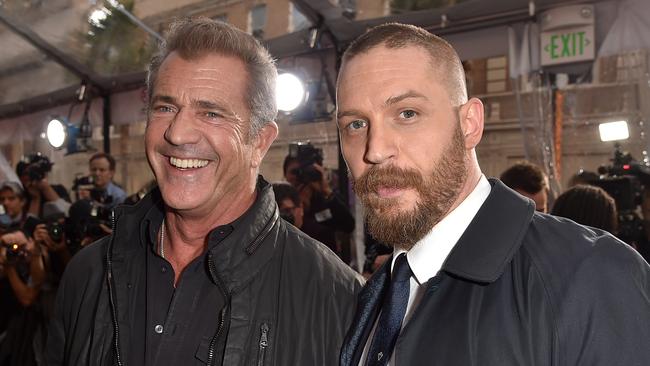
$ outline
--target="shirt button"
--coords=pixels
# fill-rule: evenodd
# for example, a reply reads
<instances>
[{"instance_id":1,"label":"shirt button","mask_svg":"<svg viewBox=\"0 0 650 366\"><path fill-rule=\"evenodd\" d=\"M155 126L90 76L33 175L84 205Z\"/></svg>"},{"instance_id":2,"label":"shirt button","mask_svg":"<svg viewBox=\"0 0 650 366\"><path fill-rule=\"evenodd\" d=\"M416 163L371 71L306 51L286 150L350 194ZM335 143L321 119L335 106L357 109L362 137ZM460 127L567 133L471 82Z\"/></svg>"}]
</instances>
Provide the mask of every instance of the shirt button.
<instances>
[{"instance_id":1,"label":"shirt button","mask_svg":"<svg viewBox=\"0 0 650 366\"><path fill-rule=\"evenodd\" d=\"M161 271L162 273L166 273L167 272L167 268L163 265L162 267L161 265Z\"/></svg>"},{"instance_id":2,"label":"shirt button","mask_svg":"<svg viewBox=\"0 0 650 366\"><path fill-rule=\"evenodd\" d=\"M163 326L161 325L157 325L154 327L154 331L158 334L162 334L163 332Z\"/></svg>"}]
</instances>

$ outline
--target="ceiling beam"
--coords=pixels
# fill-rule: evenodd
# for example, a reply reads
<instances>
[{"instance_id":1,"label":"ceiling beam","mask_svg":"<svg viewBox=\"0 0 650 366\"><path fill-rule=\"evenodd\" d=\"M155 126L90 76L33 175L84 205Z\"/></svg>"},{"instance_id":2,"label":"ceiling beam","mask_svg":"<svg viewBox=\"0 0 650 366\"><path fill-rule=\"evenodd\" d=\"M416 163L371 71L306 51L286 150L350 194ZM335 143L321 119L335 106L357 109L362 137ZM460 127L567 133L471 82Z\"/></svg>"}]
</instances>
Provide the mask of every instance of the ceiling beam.
<instances>
[{"instance_id":1,"label":"ceiling beam","mask_svg":"<svg viewBox=\"0 0 650 366\"><path fill-rule=\"evenodd\" d=\"M13 20L0 7L0 21L4 24L12 31L40 51L78 77L83 81L87 81L102 90L107 89L106 81L95 74L91 69L72 58L49 43L33 31L24 25Z\"/></svg>"}]
</instances>

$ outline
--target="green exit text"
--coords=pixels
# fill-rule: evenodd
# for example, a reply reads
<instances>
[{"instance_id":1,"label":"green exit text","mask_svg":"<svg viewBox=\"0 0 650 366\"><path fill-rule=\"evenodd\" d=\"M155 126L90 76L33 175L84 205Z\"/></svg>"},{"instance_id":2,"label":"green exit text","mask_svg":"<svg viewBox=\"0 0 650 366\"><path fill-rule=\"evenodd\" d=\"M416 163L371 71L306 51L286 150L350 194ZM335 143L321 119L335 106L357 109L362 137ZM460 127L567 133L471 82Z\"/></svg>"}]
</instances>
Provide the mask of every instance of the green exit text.
<instances>
[{"instance_id":1,"label":"green exit text","mask_svg":"<svg viewBox=\"0 0 650 366\"><path fill-rule=\"evenodd\" d=\"M545 47L550 56L551 59L579 56L584 54L584 48L588 41L586 40L584 30L579 32L575 32L563 34L552 35L550 39L550 44Z\"/></svg>"}]
</instances>

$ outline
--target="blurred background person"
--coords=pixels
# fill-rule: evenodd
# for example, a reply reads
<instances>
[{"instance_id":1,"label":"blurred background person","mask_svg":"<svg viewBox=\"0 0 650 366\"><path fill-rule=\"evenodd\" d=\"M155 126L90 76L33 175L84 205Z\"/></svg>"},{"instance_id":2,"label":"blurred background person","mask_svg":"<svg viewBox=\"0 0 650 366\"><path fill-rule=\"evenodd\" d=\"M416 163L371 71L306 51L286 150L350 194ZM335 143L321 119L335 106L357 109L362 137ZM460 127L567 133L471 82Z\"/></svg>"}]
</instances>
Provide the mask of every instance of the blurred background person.
<instances>
[{"instance_id":1,"label":"blurred background person","mask_svg":"<svg viewBox=\"0 0 650 366\"><path fill-rule=\"evenodd\" d=\"M349 234L354 230L355 220L346 204L331 188L327 175L323 166L323 159L322 150L316 148L309 143L291 143L289 153L285 158L283 164L283 172L286 180L298 191L304 212L303 224L301 230L313 238L325 244L345 261L349 250L349 239L344 244L337 240L337 232Z\"/></svg>"},{"instance_id":2,"label":"blurred background person","mask_svg":"<svg viewBox=\"0 0 650 366\"><path fill-rule=\"evenodd\" d=\"M70 206L70 198L65 188L61 185L50 185L47 178L48 174L51 170L53 165L47 157L38 153L33 153L23 157L16 167L16 172L26 193L26 212L40 219L43 215L43 210L46 203L55 206L60 212L67 212Z\"/></svg>"},{"instance_id":3,"label":"blurred background person","mask_svg":"<svg viewBox=\"0 0 650 366\"><path fill-rule=\"evenodd\" d=\"M549 185L547 176L540 167L527 161L521 161L516 163L501 174L500 179L505 185L522 195L531 199L535 202L536 210L544 213L548 213L548 193Z\"/></svg>"},{"instance_id":4,"label":"blurred background person","mask_svg":"<svg viewBox=\"0 0 650 366\"><path fill-rule=\"evenodd\" d=\"M116 160L110 154L99 152L91 156L89 160L89 165L90 179L78 189L79 199L91 199L100 202L110 209L119 204L123 203L127 196L125 191L113 182L116 166ZM86 183L93 183L91 186Z\"/></svg>"},{"instance_id":5,"label":"blurred background person","mask_svg":"<svg viewBox=\"0 0 650 366\"><path fill-rule=\"evenodd\" d=\"M21 227L24 222L26 217L24 209L26 200L24 191L20 183L9 181L4 181L0 186L0 205L3 205L4 214L8 218L7 222L3 222L2 225L6 230L10 227Z\"/></svg>"},{"instance_id":6,"label":"blurred background person","mask_svg":"<svg viewBox=\"0 0 650 366\"><path fill-rule=\"evenodd\" d=\"M593 185L594 182L599 180L600 176L597 173L581 169L578 173L572 175L567 186L572 187L580 184L585 185Z\"/></svg>"},{"instance_id":7,"label":"blurred background person","mask_svg":"<svg viewBox=\"0 0 650 366\"><path fill-rule=\"evenodd\" d=\"M45 323L45 317L40 302L40 294L46 275L40 246L28 236L20 230L15 230L0 236L0 286L4 296L1 302L2 310L2 319L0 323L4 324L4 335L0 348L0 366L28 366L37 365L42 361L46 334Z\"/></svg>"},{"instance_id":8,"label":"blurred background person","mask_svg":"<svg viewBox=\"0 0 650 366\"><path fill-rule=\"evenodd\" d=\"M570 188L559 196L554 203L551 214L567 218L581 224L604 230L616 235L617 231L618 219L617 211L615 201L606 191L599 187L588 185L577 185Z\"/></svg>"},{"instance_id":9,"label":"blurred background person","mask_svg":"<svg viewBox=\"0 0 650 366\"><path fill-rule=\"evenodd\" d=\"M298 228L301 228L303 223L304 212L298 191L291 185L283 182L281 182L272 184L276 202L278 206L281 217Z\"/></svg>"}]
</instances>

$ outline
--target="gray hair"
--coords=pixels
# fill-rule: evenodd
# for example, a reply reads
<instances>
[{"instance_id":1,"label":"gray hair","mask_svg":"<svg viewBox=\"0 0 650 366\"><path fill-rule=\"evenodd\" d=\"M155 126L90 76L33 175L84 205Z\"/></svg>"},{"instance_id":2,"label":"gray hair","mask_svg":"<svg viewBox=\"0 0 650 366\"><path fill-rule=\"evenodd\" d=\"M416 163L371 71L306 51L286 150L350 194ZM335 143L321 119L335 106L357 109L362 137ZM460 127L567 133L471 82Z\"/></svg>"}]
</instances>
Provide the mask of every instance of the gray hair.
<instances>
[{"instance_id":1,"label":"gray hair","mask_svg":"<svg viewBox=\"0 0 650 366\"><path fill-rule=\"evenodd\" d=\"M275 120L277 113L275 84L276 86L277 72L274 60L266 49L253 37L226 23L202 17L180 19L172 23L164 41L159 46L159 51L152 59L149 65L147 79L148 107L151 107L153 91L161 64L172 52L178 52L183 59L190 60L212 53L236 57L242 60L248 73L248 77L245 96L251 114L251 131L254 135L266 124Z\"/></svg>"}]
</instances>

